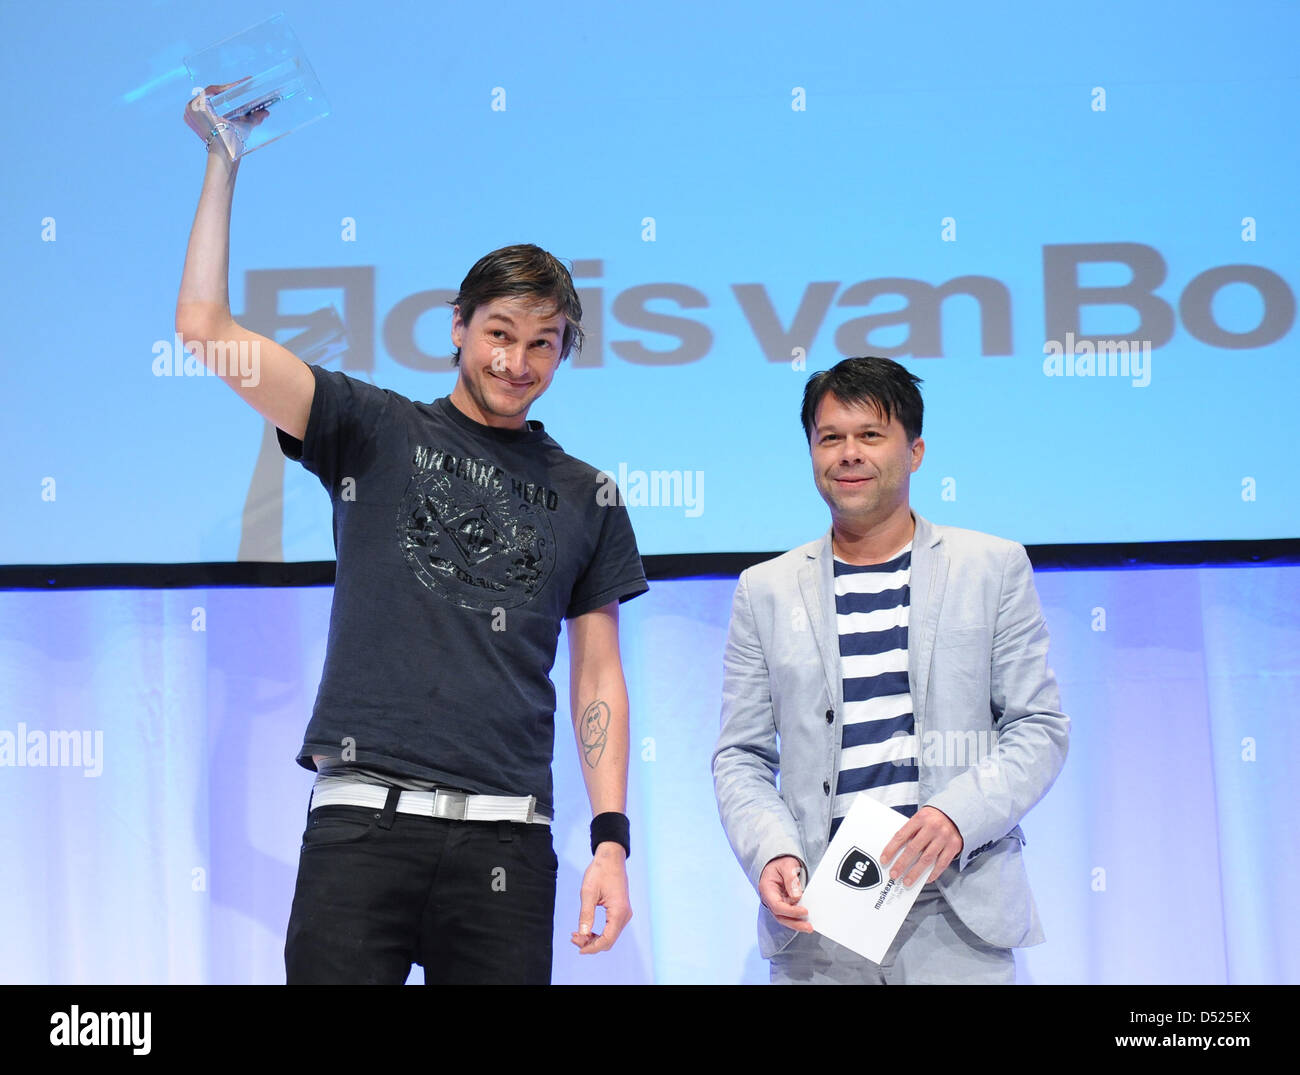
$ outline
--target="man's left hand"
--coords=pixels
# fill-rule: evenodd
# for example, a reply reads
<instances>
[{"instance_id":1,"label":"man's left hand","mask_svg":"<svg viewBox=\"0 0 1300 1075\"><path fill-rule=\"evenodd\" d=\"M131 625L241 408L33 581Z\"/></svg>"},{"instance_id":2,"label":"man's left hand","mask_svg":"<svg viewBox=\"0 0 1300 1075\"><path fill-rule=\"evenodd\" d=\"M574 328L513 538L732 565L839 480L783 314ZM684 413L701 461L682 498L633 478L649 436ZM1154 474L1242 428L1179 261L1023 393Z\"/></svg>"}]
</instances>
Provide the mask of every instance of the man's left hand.
<instances>
[{"instance_id":1,"label":"man's left hand","mask_svg":"<svg viewBox=\"0 0 1300 1075\"><path fill-rule=\"evenodd\" d=\"M903 882L909 888L933 865L926 883L935 881L962 850L963 838L953 822L942 811L925 805L902 826L883 850L882 858L885 863L894 863L889 876L895 880L910 866Z\"/></svg>"},{"instance_id":2,"label":"man's left hand","mask_svg":"<svg viewBox=\"0 0 1300 1075\"><path fill-rule=\"evenodd\" d=\"M586 871L581 888L581 904L579 930L570 936L581 954L592 954L610 949L632 916L629 898L625 865L626 855L621 845L607 840L598 846L592 862ZM606 908L603 932L594 934L595 912L597 905Z\"/></svg>"}]
</instances>

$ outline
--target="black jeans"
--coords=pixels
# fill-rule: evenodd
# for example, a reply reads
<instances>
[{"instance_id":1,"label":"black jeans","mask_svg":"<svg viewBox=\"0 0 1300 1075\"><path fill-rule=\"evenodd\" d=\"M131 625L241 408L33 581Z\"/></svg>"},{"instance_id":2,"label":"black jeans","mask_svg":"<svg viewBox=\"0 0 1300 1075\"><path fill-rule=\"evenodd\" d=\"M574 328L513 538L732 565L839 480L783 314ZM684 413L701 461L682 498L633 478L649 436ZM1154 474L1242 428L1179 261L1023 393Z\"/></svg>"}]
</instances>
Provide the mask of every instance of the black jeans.
<instances>
[{"instance_id":1,"label":"black jeans","mask_svg":"<svg viewBox=\"0 0 1300 1075\"><path fill-rule=\"evenodd\" d=\"M303 837L298 876L285 946L286 974L288 984L403 984L414 961L423 965L427 984L549 984L557 865L549 826L525 823L448 821L353 806L324 806L311 811Z\"/></svg>"}]
</instances>

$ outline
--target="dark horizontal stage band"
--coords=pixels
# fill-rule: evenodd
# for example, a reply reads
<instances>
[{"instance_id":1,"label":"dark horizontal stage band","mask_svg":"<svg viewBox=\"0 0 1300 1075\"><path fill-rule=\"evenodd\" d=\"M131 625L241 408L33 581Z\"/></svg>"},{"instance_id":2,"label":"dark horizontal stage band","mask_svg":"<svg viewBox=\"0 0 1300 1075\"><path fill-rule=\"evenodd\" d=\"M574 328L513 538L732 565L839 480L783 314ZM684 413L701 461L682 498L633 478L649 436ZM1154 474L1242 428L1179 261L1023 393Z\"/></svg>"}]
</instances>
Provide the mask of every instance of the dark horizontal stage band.
<instances>
[{"instance_id":1,"label":"dark horizontal stage band","mask_svg":"<svg viewBox=\"0 0 1300 1075\"><path fill-rule=\"evenodd\" d=\"M155 589L231 587L329 586L334 583L335 561L285 562L212 562L161 564L0 565L0 590ZM1300 563L1300 537L1262 540L1030 545L1026 549L1037 570L1088 570L1162 567L1279 565ZM644 556L643 561L648 580L712 577L735 578L748 567L773 557L779 552L746 553L688 553Z\"/></svg>"}]
</instances>

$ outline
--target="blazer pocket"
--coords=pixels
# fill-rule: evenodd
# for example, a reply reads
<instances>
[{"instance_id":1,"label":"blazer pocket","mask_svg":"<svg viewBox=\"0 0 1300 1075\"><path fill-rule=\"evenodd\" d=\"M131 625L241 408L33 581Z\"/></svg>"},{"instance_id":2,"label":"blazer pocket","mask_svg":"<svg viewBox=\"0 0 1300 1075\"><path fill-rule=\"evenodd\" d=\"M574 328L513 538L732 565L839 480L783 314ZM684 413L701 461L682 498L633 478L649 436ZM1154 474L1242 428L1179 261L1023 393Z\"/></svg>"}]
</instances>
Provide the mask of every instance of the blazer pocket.
<instances>
[{"instance_id":1,"label":"blazer pocket","mask_svg":"<svg viewBox=\"0 0 1300 1075\"><path fill-rule=\"evenodd\" d=\"M944 726L980 727L988 717L991 692L991 663L992 653L991 628L975 625L940 632L933 653L927 697L927 707L941 706L945 708Z\"/></svg>"},{"instance_id":2,"label":"blazer pocket","mask_svg":"<svg viewBox=\"0 0 1300 1075\"><path fill-rule=\"evenodd\" d=\"M984 645L991 653L992 641L992 628L987 625L972 625L955 628L940 629L936 639L935 650L940 651L975 645Z\"/></svg>"}]
</instances>

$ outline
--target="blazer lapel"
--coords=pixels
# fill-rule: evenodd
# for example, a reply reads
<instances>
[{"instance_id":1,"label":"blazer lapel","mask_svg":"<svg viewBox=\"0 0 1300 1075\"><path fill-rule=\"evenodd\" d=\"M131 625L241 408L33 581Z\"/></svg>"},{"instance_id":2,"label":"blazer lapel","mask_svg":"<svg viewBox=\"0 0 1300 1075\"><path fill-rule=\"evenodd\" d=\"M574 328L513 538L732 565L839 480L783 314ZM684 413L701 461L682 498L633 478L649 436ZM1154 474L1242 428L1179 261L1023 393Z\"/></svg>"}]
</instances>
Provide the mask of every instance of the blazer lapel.
<instances>
[{"instance_id":1,"label":"blazer lapel","mask_svg":"<svg viewBox=\"0 0 1300 1075\"><path fill-rule=\"evenodd\" d=\"M913 545L910 576L909 647L909 678L914 713L917 720L924 720L928 691L928 682L948 568L948 559L938 531L922 517L913 513L916 523Z\"/></svg>"},{"instance_id":2,"label":"blazer lapel","mask_svg":"<svg viewBox=\"0 0 1300 1075\"><path fill-rule=\"evenodd\" d=\"M831 539L832 530L828 530L821 544L800 567L798 574L799 586L808 616L808 620L820 653L829 695L833 699L838 714L842 709L842 682L834 590L833 557Z\"/></svg>"}]
</instances>

